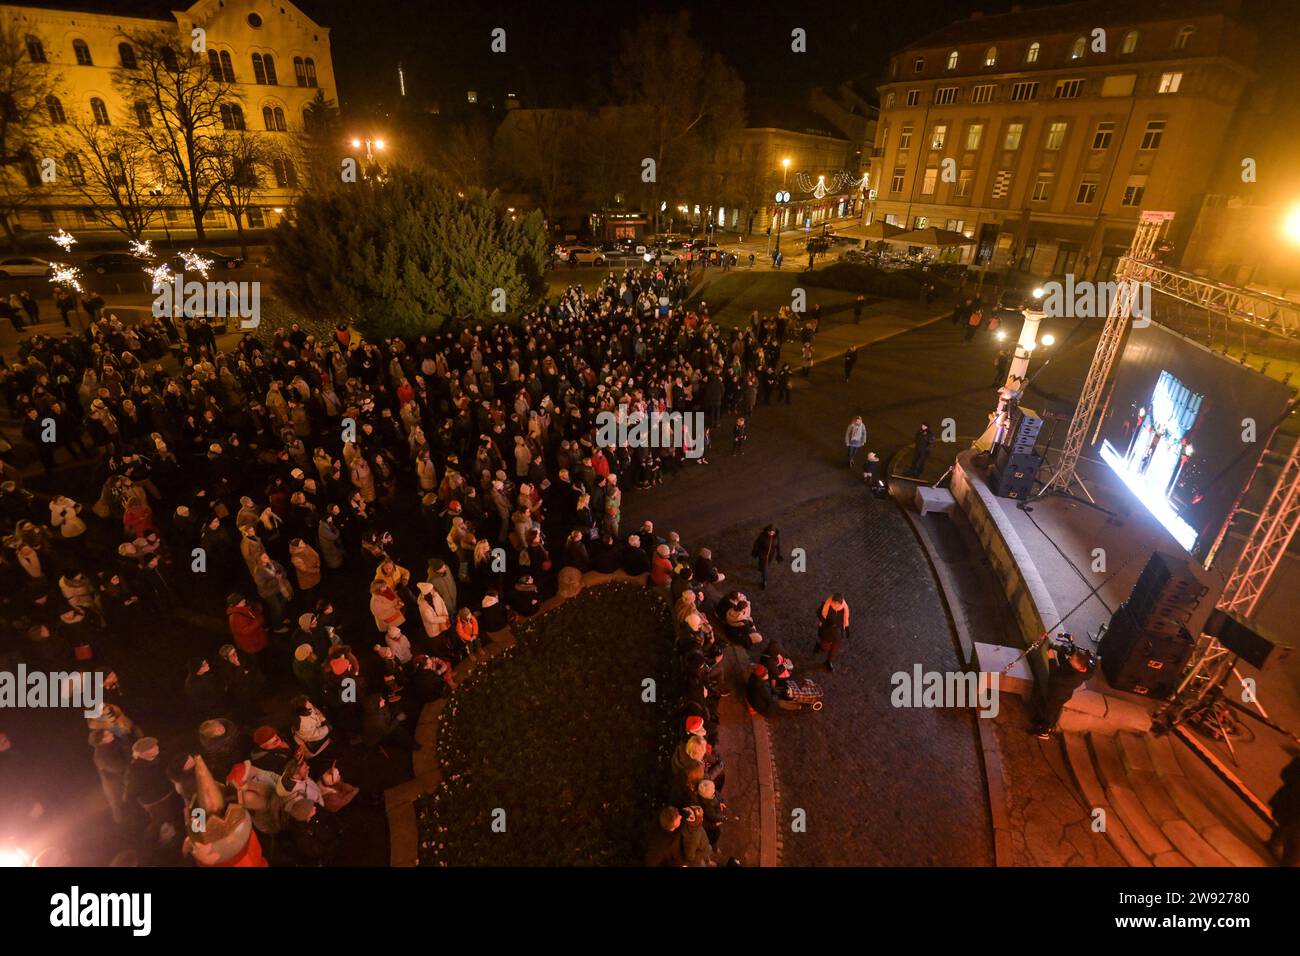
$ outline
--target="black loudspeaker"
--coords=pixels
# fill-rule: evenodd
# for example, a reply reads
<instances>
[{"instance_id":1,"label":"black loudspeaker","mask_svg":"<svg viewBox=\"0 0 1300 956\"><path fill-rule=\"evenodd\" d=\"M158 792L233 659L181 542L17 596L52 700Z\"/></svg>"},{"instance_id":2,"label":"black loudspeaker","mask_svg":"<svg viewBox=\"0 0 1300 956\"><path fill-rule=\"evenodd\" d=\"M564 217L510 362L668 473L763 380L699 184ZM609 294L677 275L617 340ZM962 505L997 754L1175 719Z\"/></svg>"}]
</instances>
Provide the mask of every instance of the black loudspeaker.
<instances>
[{"instance_id":1,"label":"black loudspeaker","mask_svg":"<svg viewBox=\"0 0 1300 956\"><path fill-rule=\"evenodd\" d=\"M1126 604L1139 630L1177 638L1209 589L1192 573L1190 563L1183 559L1159 552L1153 552L1128 599Z\"/></svg>"},{"instance_id":2,"label":"black loudspeaker","mask_svg":"<svg viewBox=\"0 0 1300 956\"><path fill-rule=\"evenodd\" d=\"M1102 670L1113 688L1159 699L1166 699L1174 694L1194 647L1194 639L1184 626L1174 635L1141 629L1127 605L1121 605L1114 613L1098 648Z\"/></svg>"},{"instance_id":3,"label":"black loudspeaker","mask_svg":"<svg viewBox=\"0 0 1300 956\"><path fill-rule=\"evenodd\" d=\"M1010 427L1005 443L1012 454L1032 454L1044 421L1032 410L1018 406L1013 411Z\"/></svg>"},{"instance_id":4,"label":"black loudspeaker","mask_svg":"<svg viewBox=\"0 0 1300 956\"><path fill-rule=\"evenodd\" d=\"M1235 613L1216 608L1209 616L1203 629L1205 633L1215 637L1223 647L1257 669L1263 669L1268 665L1274 665L1286 660L1292 651L1291 646L1277 641L1261 633L1244 618Z\"/></svg>"},{"instance_id":5,"label":"black loudspeaker","mask_svg":"<svg viewBox=\"0 0 1300 956\"><path fill-rule=\"evenodd\" d=\"M1024 500L1032 494L1035 482L1043 461L1042 456L1031 454L1011 454L1004 446L1000 446L995 457L995 478L993 486L994 494L1001 497Z\"/></svg>"}]
</instances>

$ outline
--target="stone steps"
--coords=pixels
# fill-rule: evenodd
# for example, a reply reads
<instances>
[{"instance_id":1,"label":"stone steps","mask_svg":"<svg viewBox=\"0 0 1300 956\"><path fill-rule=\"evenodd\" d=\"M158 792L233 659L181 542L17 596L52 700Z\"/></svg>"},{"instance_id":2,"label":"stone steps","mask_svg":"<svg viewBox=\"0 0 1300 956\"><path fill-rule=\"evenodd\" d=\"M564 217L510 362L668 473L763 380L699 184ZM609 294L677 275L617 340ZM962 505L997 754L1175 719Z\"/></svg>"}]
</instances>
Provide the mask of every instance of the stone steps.
<instances>
[{"instance_id":1,"label":"stone steps","mask_svg":"<svg viewBox=\"0 0 1300 956\"><path fill-rule=\"evenodd\" d=\"M1170 738L1125 729L1115 733L1067 730L1062 736L1062 752L1084 800L1094 814L1104 820L1106 837L1130 866L1187 867L1268 866L1275 864L1256 839L1238 831L1228 819L1216 812L1181 770Z\"/></svg>"}]
</instances>

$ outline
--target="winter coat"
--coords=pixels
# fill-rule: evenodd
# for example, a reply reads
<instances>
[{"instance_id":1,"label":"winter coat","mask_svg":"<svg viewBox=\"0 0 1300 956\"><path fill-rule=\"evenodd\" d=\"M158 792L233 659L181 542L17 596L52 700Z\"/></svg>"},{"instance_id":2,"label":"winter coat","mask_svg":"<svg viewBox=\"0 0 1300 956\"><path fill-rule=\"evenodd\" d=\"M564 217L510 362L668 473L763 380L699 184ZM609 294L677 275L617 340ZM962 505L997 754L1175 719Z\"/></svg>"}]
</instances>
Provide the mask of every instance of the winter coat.
<instances>
[{"instance_id":1,"label":"winter coat","mask_svg":"<svg viewBox=\"0 0 1300 956\"><path fill-rule=\"evenodd\" d=\"M259 608L254 608L246 604L231 606L227 611L228 623L234 643L239 650L251 654L258 653L266 647L268 642L264 616Z\"/></svg>"},{"instance_id":2,"label":"winter coat","mask_svg":"<svg viewBox=\"0 0 1300 956\"><path fill-rule=\"evenodd\" d=\"M299 590L309 590L318 586L321 579L321 557L319 553L304 541L297 547L291 546L290 551L291 563L295 567Z\"/></svg>"},{"instance_id":3,"label":"winter coat","mask_svg":"<svg viewBox=\"0 0 1300 956\"><path fill-rule=\"evenodd\" d=\"M405 621L400 600L392 590L386 588L371 595L370 608L377 630L385 634L390 627L400 627Z\"/></svg>"},{"instance_id":4,"label":"winter coat","mask_svg":"<svg viewBox=\"0 0 1300 956\"><path fill-rule=\"evenodd\" d=\"M442 595L432 583L420 582L416 585L419 592L417 605L426 635L431 638L437 638L451 626L450 612Z\"/></svg>"},{"instance_id":5,"label":"winter coat","mask_svg":"<svg viewBox=\"0 0 1300 956\"><path fill-rule=\"evenodd\" d=\"M330 569L337 570L345 563L345 555L341 541L341 533L338 528L322 520L318 528L318 541L321 557Z\"/></svg>"},{"instance_id":6,"label":"winter coat","mask_svg":"<svg viewBox=\"0 0 1300 956\"><path fill-rule=\"evenodd\" d=\"M51 526L59 528L62 538L71 538L78 537L86 531L86 525L79 517L81 505L64 496L59 496L50 501Z\"/></svg>"}]
</instances>

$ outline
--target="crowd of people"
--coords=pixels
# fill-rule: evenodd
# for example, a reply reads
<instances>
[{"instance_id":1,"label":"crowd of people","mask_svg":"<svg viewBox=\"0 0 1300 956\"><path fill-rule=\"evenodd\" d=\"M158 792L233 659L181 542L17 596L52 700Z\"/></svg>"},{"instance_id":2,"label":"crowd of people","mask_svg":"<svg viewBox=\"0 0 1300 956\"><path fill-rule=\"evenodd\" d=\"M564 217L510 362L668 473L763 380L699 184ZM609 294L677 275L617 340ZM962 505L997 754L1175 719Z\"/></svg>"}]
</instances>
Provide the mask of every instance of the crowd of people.
<instances>
[{"instance_id":1,"label":"crowd of people","mask_svg":"<svg viewBox=\"0 0 1300 956\"><path fill-rule=\"evenodd\" d=\"M0 508L6 657L51 671L92 671L107 677L110 705L90 723L88 739L109 807L142 864L187 854L203 863L203 847L182 826L199 778L208 773L252 813L267 858L276 863L323 863L341 843L345 807L377 804L383 783L408 767L420 707L453 689L458 662L483 655L492 635L554 594L560 568L649 574L650 583L698 595L722 580L706 548L692 555L647 522L628 533L621 510L624 488L646 488L706 457L681 447L598 447L597 416L695 410L705 419L704 452L724 413L748 419L760 404L789 400L791 369L779 360L788 317L754 317L748 328L727 331L710 321L706 303L687 311L685 276L647 269L611 274L594 290L573 287L519 323L469 324L407 340L366 341L343 324L321 339L298 327L246 334L224 353L204 322L121 321L108 310L79 332L25 338L17 361L0 366L0 392L26 441L0 447ZM716 841L722 794L715 752L718 647L690 627L692 646L681 649L690 684L688 726L679 761L692 775L702 762L711 788L694 779L681 804ZM191 652L178 672L167 663L179 646ZM148 731L132 718L153 697ZM45 474L24 481L24 466L34 458ZM732 451L743 447L743 421Z\"/></svg>"}]
</instances>

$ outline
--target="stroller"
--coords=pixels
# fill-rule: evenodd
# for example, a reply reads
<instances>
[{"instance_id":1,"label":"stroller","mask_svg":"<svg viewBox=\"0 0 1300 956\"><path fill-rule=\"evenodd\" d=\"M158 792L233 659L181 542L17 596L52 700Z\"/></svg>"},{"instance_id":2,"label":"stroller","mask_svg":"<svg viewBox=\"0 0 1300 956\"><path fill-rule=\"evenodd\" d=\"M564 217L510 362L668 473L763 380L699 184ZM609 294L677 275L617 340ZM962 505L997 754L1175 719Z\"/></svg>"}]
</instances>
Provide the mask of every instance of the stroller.
<instances>
[{"instance_id":1,"label":"stroller","mask_svg":"<svg viewBox=\"0 0 1300 956\"><path fill-rule=\"evenodd\" d=\"M807 707L815 711L823 710L824 703L824 692L816 682L809 678L797 679L791 678L783 682L784 686L780 688L782 696L785 700L798 704L800 709Z\"/></svg>"}]
</instances>

